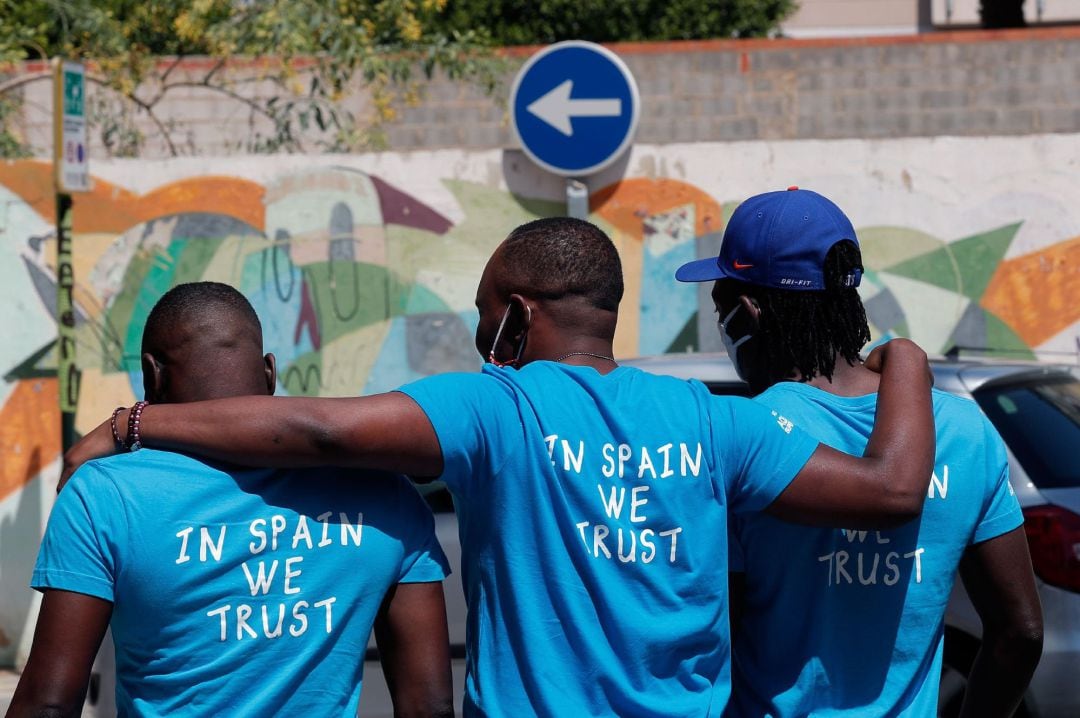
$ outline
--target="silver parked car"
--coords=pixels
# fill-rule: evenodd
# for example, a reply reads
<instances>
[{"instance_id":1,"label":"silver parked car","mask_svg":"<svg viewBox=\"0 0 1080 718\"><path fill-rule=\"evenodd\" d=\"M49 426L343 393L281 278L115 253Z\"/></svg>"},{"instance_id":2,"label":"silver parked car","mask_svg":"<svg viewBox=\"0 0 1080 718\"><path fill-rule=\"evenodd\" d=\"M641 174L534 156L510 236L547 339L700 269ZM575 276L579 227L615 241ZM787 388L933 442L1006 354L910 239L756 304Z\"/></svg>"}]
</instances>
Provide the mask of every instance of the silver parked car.
<instances>
[{"instance_id":1,"label":"silver parked car","mask_svg":"<svg viewBox=\"0 0 1080 718\"><path fill-rule=\"evenodd\" d=\"M957 359L931 360L937 388L975 400L1002 436L1008 448L1011 482L1025 516L1025 527L1044 613L1044 652L1018 715L1034 718L1080 717L1080 384L1075 367L1009 361ZM945 644L938 714L951 717L959 712L968 672L979 647L981 623L961 583L957 580L946 615ZM748 396L748 388L738 377L729 358L723 354L681 354L634 359L622 362L651 372L701 380L715 394Z\"/></svg>"}]
</instances>

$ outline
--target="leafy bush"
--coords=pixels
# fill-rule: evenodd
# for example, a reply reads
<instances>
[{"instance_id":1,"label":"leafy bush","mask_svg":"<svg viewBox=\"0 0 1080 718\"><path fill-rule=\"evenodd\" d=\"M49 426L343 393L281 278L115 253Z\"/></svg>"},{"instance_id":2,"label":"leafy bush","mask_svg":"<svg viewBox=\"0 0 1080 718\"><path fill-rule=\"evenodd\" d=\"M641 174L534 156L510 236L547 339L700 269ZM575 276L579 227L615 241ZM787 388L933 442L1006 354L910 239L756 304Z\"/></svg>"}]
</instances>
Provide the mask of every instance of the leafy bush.
<instances>
[{"instance_id":1,"label":"leafy bush","mask_svg":"<svg viewBox=\"0 0 1080 718\"><path fill-rule=\"evenodd\" d=\"M566 39L580 39L598 42L695 39L765 36L775 29L780 21L795 9L795 0L447 0L442 19L435 22L447 30L487 32L495 45L543 44Z\"/></svg>"}]
</instances>

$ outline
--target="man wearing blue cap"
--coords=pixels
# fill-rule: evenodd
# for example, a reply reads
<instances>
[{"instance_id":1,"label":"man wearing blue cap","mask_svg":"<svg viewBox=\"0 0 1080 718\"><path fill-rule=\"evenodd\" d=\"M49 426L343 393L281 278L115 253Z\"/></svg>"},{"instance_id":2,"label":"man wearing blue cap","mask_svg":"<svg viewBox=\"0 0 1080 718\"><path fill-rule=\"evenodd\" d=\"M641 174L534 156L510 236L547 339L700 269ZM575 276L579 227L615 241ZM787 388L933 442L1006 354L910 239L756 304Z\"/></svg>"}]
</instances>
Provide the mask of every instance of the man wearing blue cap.
<instances>
[{"instance_id":1,"label":"man wearing blue cap","mask_svg":"<svg viewBox=\"0 0 1080 718\"><path fill-rule=\"evenodd\" d=\"M974 664L962 713L971 716L1010 716L1019 703L1041 653L1041 614L1018 504L1009 485L1006 452L1001 439L975 403L935 389L933 397L937 437L934 484L944 488L929 492L921 519L892 530L870 532L795 526L761 513L734 516L730 526L731 566L733 594L742 593L741 617L733 620L733 692L730 713L740 716L800 716L816 714L935 716L943 645L943 616L958 566L984 627L982 648ZM857 289L863 270L854 228L841 210L824 196L795 187L750 198L732 214L718 256L689 263L675 273L679 281L715 281L712 295L728 355L759 400L826 443L856 454L864 447L876 412L879 376L863 366L858 354L871 337Z\"/></svg>"}]
</instances>

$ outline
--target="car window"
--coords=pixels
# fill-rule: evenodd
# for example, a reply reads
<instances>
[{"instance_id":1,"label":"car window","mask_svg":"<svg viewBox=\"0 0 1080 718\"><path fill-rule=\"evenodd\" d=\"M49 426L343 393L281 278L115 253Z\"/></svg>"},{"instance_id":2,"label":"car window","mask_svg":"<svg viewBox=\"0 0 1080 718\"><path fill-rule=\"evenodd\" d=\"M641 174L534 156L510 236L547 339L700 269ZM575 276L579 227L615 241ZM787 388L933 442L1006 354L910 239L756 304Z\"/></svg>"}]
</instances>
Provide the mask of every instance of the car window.
<instances>
[{"instance_id":1,"label":"car window","mask_svg":"<svg viewBox=\"0 0 1080 718\"><path fill-rule=\"evenodd\" d=\"M1080 486L1080 403L1080 381L1066 376L1038 378L1005 384L996 383L974 391L974 397L997 429L1033 483L1040 488L1048 489Z\"/></svg>"}]
</instances>

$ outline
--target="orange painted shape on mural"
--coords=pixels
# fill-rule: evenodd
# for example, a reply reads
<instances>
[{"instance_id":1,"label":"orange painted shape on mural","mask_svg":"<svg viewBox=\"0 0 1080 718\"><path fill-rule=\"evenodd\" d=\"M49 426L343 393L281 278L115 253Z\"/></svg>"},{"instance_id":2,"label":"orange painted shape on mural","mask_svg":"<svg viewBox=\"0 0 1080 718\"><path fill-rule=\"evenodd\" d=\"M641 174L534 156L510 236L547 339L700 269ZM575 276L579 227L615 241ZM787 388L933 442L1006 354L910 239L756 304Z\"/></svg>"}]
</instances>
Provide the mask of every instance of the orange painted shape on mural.
<instances>
[{"instance_id":1,"label":"orange painted shape on mural","mask_svg":"<svg viewBox=\"0 0 1080 718\"><path fill-rule=\"evenodd\" d=\"M231 216L242 221L259 230L263 230L265 225L265 205L263 201L265 189L255 182L238 178L219 176L201 176L168 184L153 190L140 198L141 214L144 219L189 212L213 213Z\"/></svg>"},{"instance_id":2,"label":"orange painted shape on mural","mask_svg":"<svg viewBox=\"0 0 1080 718\"><path fill-rule=\"evenodd\" d=\"M695 237L721 230L723 225L721 205L704 191L690 184L672 179L633 178L610 185L592 194L590 201L591 210L619 230L641 240L644 235L644 221L647 217L662 214L673 209L690 204L694 205L695 227Z\"/></svg>"},{"instance_id":3,"label":"orange painted shape on mural","mask_svg":"<svg viewBox=\"0 0 1080 718\"><path fill-rule=\"evenodd\" d=\"M999 317L1031 347L1038 346L1080 320L1080 236L1028 254L1000 263L981 300L981 306Z\"/></svg>"},{"instance_id":4,"label":"orange painted shape on mural","mask_svg":"<svg viewBox=\"0 0 1080 718\"><path fill-rule=\"evenodd\" d=\"M0 185L23 200L42 218L51 222L55 214L55 191L51 163L29 160L8 160L0 162Z\"/></svg>"},{"instance_id":5,"label":"orange painted shape on mural","mask_svg":"<svg viewBox=\"0 0 1080 718\"><path fill-rule=\"evenodd\" d=\"M0 501L20 489L58 457L61 449L58 381L55 377L19 380L0 409L0 446L3 452L3 460L0 464Z\"/></svg>"},{"instance_id":6,"label":"orange painted shape on mural","mask_svg":"<svg viewBox=\"0 0 1080 718\"><path fill-rule=\"evenodd\" d=\"M255 182L232 177L205 176L169 183L141 196L95 176L91 192L74 195L74 233L120 233L144 221L159 217L188 212L217 213L234 217L262 231L265 223L264 188ZM55 201L51 163L33 160L0 162L0 184L24 200L46 221L51 221L55 214Z\"/></svg>"}]
</instances>

